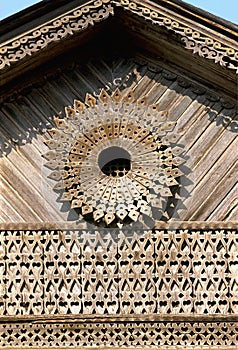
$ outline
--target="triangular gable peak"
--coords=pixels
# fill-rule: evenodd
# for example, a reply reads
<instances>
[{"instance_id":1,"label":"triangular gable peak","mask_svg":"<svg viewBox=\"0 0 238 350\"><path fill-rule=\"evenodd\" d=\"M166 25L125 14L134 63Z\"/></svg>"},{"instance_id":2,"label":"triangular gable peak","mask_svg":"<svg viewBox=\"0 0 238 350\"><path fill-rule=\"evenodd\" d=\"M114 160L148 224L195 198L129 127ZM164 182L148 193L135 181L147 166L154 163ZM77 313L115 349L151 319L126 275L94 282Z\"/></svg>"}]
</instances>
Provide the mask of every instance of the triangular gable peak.
<instances>
[{"instance_id":1,"label":"triangular gable peak","mask_svg":"<svg viewBox=\"0 0 238 350\"><path fill-rule=\"evenodd\" d=\"M176 0L172 3L166 0L155 1L105 0L101 1L92 1L76 6L73 0L66 6L62 6L57 9L53 9L46 17L45 13L36 21L40 5L32 6L32 13L27 24L19 25L18 30L9 30L9 24L7 20L3 21L8 31L7 35L3 32L3 39L7 38L0 46L0 69L3 73L2 84L8 83L14 77L39 65L35 60L38 56L40 64L47 61L51 57L57 57L62 51L62 43L64 47L64 51L80 45L85 33L97 24L106 21L110 16L113 20L113 35L115 30L125 41L132 40L139 46L149 50L152 54L175 64L208 81L208 83L216 84L221 88L224 84L224 68L230 71L230 82L226 84L227 93L234 93L236 79L233 74L238 72L238 63L237 27L231 23L224 21L194 7ZM217 78L208 76L211 68L211 62L216 64L217 68L212 68ZM204 63L190 54L186 53L187 50L204 59L205 67L201 67Z\"/></svg>"},{"instance_id":2,"label":"triangular gable peak","mask_svg":"<svg viewBox=\"0 0 238 350\"><path fill-rule=\"evenodd\" d=\"M3 21L1 59L2 84L4 89L0 114L2 143L1 148L0 265L0 348L45 348L75 349L98 348L222 349L237 349L237 222L237 137L237 101L236 97L237 79L237 27L178 0L158 0L154 2L107 1L87 2L58 0L41 2L15 16Z\"/></svg>"}]
</instances>

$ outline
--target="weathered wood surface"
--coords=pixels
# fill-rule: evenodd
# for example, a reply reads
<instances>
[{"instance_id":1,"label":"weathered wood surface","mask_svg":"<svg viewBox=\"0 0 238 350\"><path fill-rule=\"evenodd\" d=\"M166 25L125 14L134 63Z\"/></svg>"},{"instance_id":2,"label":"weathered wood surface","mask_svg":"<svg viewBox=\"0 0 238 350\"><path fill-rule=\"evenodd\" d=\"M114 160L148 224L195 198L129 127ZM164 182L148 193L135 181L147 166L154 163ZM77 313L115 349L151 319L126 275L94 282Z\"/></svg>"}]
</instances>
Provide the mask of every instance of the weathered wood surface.
<instances>
[{"instance_id":1,"label":"weathered wood surface","mask_svg":"<svg viewBox=\"0 0 238 350\"><path fill-rule=\"evenodd\" d=\"M207 315L211 315L206 321L211 321L212 316L216 315L213 321L233 321L237 314L237 268L235 263L237 259L237 238L235 229L227 228L213 230L193 228L184 228L147 230L117 229L112 230L104 229L91 231L87 229L75 230L51 230L47 229L29 230L11 230L1 231L0 240L1 268L0 283L0 322L4 320L9 321L15 315L19 317L27 316L26 321L30 321L31 315L39 316L43 320L50 315L90 315L124 317L135 315L136 319L155 321L162 321L171 315L177 315L174 320L182 321L186 318L196 321L199 315L204 323Z\"/></svg>"},{"instance_id":2,"label":"weathered wood surface","mask_svg":"<svg viewBox=\"0 0 238 350\"><path fill-rule=\"evenodd\" d=\"M183 144L187 158L185 165L190 169L187 176L190 181L186 188L188 192L187 198L184 203L186 208L180 210L181 220L207 220L212 221L225 220L237 220L237 208L236 204L237 190L236 184L237 140L237 122L234 118L236 110L236 101L227 109L224 97L217 96L215 91L208 91L202 86L180 76L178 72L144 62L136 63L131 59L122 59L91 61L86 65L76 66L61 73L53 79L46 79L45 83L19 95L10 101L3 103L1 111L1 131L3 154L1 161L1 192L2 198L0 222L40 222L65 221L69 219L67 209L57 201L57 194L52 191L53 181L48 179L42 156L48 149L44 142L48 137L45 131L54 125L53 116L64 116L64 106L72 105L74 99L84 100L86 92L98 95L102 88L108 89L109 93L119 87L123 93L132 88L136 97L147 96L149 103L158 102L162 110L167 109L169 113L168 120L177 122L176 130L180 133L179 143Z\"/></svg>"},{"instance_id":3,"label":"weathered wood surface","mask_svg":"<svg viewBox=\"0 0 238 350\"><path fill-rule=\"evenodd\" d=\"M162 349L200 348L209 345L209 349L224 348L236 349L238 329L237 304L237 233L235 229L227 228L211 230L212 223L204 223L208 229L191 228L191 221L181 229L162 229L162 225L156 230L86 230L28 230L30 229L0 231L0 312L0 347L23 348L40 346L44 348L51 346L75 348L80 347L100 347L121 348L125 346L133 348L143 348L156 346Z\"/></svg>"},{"instance_id":4,"label":"weathered wood surface","mask_svg":"<svg viewBox=\"0 0 238 350\"><path fill-rule=\"evenodd\" d=\"M229 229L233 230L237 229L237 221L178 221L172 220L167 222L161 221L155 221L154 229L162 230L166 229L167 230L187 229L192 230L212 230ZM87 222L81 222L81 223L70 221L62 221L60 222L4 222L0 223L0 230L6 231L19 230L57 230L80 230L87 229ZM126 230L129 228L125 228L122 230Z\"/></svg>"}]
</instances>

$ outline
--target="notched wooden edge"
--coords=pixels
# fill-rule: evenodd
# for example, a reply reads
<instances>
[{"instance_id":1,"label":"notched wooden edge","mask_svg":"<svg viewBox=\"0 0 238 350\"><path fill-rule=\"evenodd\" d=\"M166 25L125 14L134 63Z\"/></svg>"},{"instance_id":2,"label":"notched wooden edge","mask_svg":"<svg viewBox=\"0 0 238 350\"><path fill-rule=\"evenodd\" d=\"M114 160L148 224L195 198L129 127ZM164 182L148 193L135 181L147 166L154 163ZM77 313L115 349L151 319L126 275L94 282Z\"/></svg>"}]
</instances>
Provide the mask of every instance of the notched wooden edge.
<instances>
[{"instance_id":1,"label":"notched wooden edge","mask_svg":"<svg viewBox=\"0 0 238 350\"><path fill-rule=\"evenodd\" d=\"M85 222L80 223L74 222L28 222L13 222L11 223L0 223L0 230L6 230L10 231L14 230L48 230L85 230L96 231L105 230L105 229L110 231L110 228L104 228L93 226L95 227L90 226ZM154 227L150 229L162 230L174 230L178 229L199 230L218 230L227 229L238 230L238 223L229 221L228 222L222 221L211 222L201 221L170 221L166 222L160 221L156 221ZM118 230L138 230L138 228L133 228L133 226L126 226L121 229L118 228ZM151 230L149 229L145 229L145 231Z\"/></svg>"},{"instance_id":2,"label":"notched wooden edge","mask_svg":"<svg viewBox=\"0 0 238 350\"><path fill-rule=\"evenodd\" d=\"M236 346L201 346L177 346L179 347L172 346L170 347L166 345L166 347L162 346L156 346L152 347L148 346L130 346L129 348L132 349L140 349L161 350L180 350L178 349L185 350L233 350L237 350ZM71 349L78 350L98 349L105 350L112 350L117 349L124 350L128 350L128 348L129 347L114 347L116 346L110 347L100 347L96 346L84 347L66 347L62 346L53 347L55 346L47 347L24 347L25 350L31 349L29 350L39 350L40 348L46 350L58 349L61 350L73 350ZM0 347L0 349L9 350L20 349L24 349L19 347L14 347L10 346L12 347Z\"/></svg>"},{"instance_id":3,"label":"notched wooden edge","mask_svg":"<svg viewBox=\"0 0 238 350\"><path fill-rule=\"evenodd\" d=\"M19 323L50 324L59 323L63 324L74 323L92 324L105 323L134 323L139 322L143 323L160 322L173 322L178 323L189 322L187 323L196 322L203 323L220 322L218 323L227 322L238 322L238 314L210 315L199 314L193 315L167 314L133 315L79 315L59 315L28 315L24 316L20 315L8 316L0 316L0 324L13 323Z\"/></svg>"}]
</instances>

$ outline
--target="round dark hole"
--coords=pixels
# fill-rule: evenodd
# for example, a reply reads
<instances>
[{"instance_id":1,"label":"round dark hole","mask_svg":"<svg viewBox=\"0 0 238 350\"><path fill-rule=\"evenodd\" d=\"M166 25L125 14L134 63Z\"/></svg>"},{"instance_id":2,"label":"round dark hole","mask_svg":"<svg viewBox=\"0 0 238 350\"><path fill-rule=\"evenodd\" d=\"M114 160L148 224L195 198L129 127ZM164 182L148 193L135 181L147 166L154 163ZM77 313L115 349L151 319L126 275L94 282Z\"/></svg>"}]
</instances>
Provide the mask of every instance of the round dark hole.
<instances>
[{"instance_id":1,"label":"round dark hole","mask_svg":"<svg viewBox=\"0 0 238 350\"><path fill-rule=\"evenodd\" d=\"M130 155L127 151L120 147L113 146L106 149L102 151L99 155L98 160L98 164L102 172L108 176L116 177L120 177L124 176L130 171L131 167Z\"/></svg>"}]
</instances>

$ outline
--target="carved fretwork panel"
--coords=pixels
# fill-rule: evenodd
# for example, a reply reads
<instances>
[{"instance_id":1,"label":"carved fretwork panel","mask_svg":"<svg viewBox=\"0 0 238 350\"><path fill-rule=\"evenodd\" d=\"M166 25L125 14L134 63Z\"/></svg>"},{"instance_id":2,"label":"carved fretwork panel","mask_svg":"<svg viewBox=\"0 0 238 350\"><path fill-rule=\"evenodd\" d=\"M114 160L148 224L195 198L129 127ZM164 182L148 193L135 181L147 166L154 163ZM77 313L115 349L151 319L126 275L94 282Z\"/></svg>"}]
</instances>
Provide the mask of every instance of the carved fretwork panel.
<instances>
[{"instance_id":1,"label":"carved fretwork panel","mask_svg":"<svg viewBox=\"0 0 238 350\"><path fill-rule=\"evenodd\" d=\"M93 233L88 231L10 231L2 232L1 247L1 309L3 315L63 315L94 314L101 315L182 314L186 315L207 314L237 314L238 287L237 272L238 239L235 230L175 230L135 231L115 229L111 234L108 230L98 230Z\"/></svg>"},{"instance_id":2,"label":"carved fretwork panel","mask_svg":"<svg viewBox=\"0 0 238 350\"><path fill-rule=\"evenodd\" d=\"M207 347L214 349L236 349L238 332L237 324L238 276L237 264L238 258L238 240L237 231L231 228L213 229L197 229L194 223L191 228L141 230L117 229L99 229L95 231L81 230L18 230L1 231L0 258L1 275L0 284L1 311L0 322L0 347L22 348L24 346L90 347L94 346L107 347L150 347L159 345L161 349Z\"/></svg>"},{"instance_id":3,"label":"carved fretwork panel","mask_svg":"<svg viewBox=\"0 0 238 350\"><path fill-rule=\"evenodd\" d=\"M237 349L238 324L235 322L184 322L143 322L139 321L135 322L131 321L127 322L101 322L100 321L90 322L79 323L65 322L66 323L57 322L46 324L38 323L30 324L0 324L0 345L4 347L11 345L21 349L24 346L51 347L53 345L57 347L78 348L84 347L119 348L128 348L128 346L133 348L144 347L144 348L159 347L159 349L220 349Z\"/></svg>"},{"instance_id":4,"label":"carved fretwork panel","mask_svg":"<svg viewBox=\"0 0 238 350\"><path fill-rule=\"evenodd\" d=\"M237 57L238 55L236 42L225 36L221 35L217 35L215 31L210 28L203 25L201 30L195 21L195 23L188 18L179 16L175 13L167 8L166 4L160 4L143 1L143 3L135 0L113 0L93 1L95 0L80 5L67 13L63 13L60 17L54 18L49 22L43 23L39 26L18 36L2 43L0 53L0 70L4 70L8 66L20 61L31 55L44 49L56 42L64 39L70 36L78 35L89 27L95 25L99 22L106 20L110 16L120 16L116 9L120 8L132 15L152 23L154 28L161 27L177 35L184 44L185 48L202 57L214 61L222 66L237 72ZM144 29L146 25L145 21L141 21L140 26ZM131 31L136 29L131 25ZM141 30L138 25L137 30ZM211 22L207 20L207 23Z\"/></svg>"}]
</instances>

